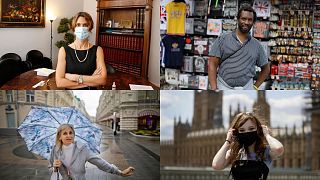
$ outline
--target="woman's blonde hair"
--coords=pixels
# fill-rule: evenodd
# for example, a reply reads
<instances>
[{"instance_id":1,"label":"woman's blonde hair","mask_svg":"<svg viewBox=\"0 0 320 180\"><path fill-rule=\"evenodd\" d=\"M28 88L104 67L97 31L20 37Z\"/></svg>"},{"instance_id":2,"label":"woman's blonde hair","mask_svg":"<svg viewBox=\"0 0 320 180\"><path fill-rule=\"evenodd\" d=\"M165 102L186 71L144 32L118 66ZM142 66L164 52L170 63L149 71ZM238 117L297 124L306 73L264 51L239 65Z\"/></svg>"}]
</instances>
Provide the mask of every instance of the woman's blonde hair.
<instances>
[{"instance_id":1,"label":"woman's blonde hair","mask_svg":"<svg viewBox=\"0 0 320 180\"><path fill-rule=\"evenodd\" d=\"M261 122L251 113L245 112L247 113L241 113L237 114L233 120L231 127L232 129L236 129L235 130L236 135L238 133L238 129L249 120L251 120L257 127L257 135L258 137L255 144L254 150L257 156L256 157L261 160L265 160L264 153L267 145L265 137L263 133L263 130ZM240 159L240 156L239 151L242 147L240 143L236 137L235 140L231 143L230 148L231 149L230 156L230 161L232 165L235 161ZM245 147L245 150L247 154L249 153L247 147Z\"/></svg>"},{"instance_id":2,"label":"woman's blonde hair","mask_svg":"<svg viewBox=\"0 0 320 180\"><path fill-rule=\"evenodd\" d=\"M75 26L76 28L78 18L80 17L84 17L85 19L88 23L88 26L90 33L93 28L94 24L94 23L91 16L89 16L91 15L85 12L78 12L73 18L71 24L71 30L74 31L75 31Z\"/></svg>"},{"instance_id":3,"label":"woman's blonde hair","mask_svg":"<svg viewBox=\"0 0 320 180\"><path fill-rule=\"evenodd\" d=\"M63 144L61 140L60 141L61 132L66 129L69 128L73 131L74 137L75 135L75 133L73 125L69 124L61 124L57 130L56 137L56 146L60 149L61 149Z\"/></svg>"}]
</instances>

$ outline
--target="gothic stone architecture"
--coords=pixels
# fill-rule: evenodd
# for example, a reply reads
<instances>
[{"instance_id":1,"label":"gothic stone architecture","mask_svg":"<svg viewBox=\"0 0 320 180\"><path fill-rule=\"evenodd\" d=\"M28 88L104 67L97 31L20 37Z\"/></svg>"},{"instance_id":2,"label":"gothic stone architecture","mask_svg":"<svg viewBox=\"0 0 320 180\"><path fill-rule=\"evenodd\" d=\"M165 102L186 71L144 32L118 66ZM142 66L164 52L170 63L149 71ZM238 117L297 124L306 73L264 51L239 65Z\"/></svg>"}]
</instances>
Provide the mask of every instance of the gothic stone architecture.
<instances>
[{"instance_id":1,"label":"gothic stone architecture","mask_svg":"<svg viewBox=\"0 0 320 180\"><path fill-rule=\"evenodd\" d=\"M160 162L161 166L203 167L211 166L212 159L225 141L227 129L223 127L222 110L222 102L223 92L217 92L205 91L199 92L195 91L194 116L191 126L188 122L182 123L180 118L174 120L174 140L168 141L162 141L160 146L161 160ZM319 92L315 92L310 95L313 103L311 108L307 111L310 115L310 119L304 122L302 128L295 128L291 129L285 128L274 128L270 123L270 106L266 100L265 91L258 91L258 97L253 106L253 111L258 118L262 119L264 123L272 127L274 136L282 142L285 148L285 153L281 158L273 162L273 167L278 168L300 168L306 170L312 170L316 171L320 170L319 148L320 130L319 98L320 98ZM232 113L230 106L230 122L238 112L246 112L246 108L242 111L240 109L240 104L237 110Z\"/></svg>"}]
</instances>

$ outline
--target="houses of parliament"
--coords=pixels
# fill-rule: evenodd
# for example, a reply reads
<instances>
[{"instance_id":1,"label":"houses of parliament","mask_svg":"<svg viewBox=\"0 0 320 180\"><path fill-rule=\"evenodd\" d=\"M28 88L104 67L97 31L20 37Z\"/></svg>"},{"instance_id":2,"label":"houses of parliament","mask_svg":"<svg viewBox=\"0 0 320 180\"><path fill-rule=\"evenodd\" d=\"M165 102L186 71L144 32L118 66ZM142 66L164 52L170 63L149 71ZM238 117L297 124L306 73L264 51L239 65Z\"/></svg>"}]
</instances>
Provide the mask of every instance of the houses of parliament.
<instances>
[{"instance_id":1,"label":"houses of parliament","mask_svg":"<svg viewBox=\"0 0 320 180\"><path fill-rule=\"evenodd\" d=\"M222 146L225 141L228 128L223 127L222 107L223 99L223 92L205 91L199 92L195 90L194 101L194 113L192 123L182 123L180 116L178 119L174 118L174 139L169 141L161 141L160 148L161 159L160 166L198 167L210 167L214 156ZM286 169L301 169L309 171L320 171L320 92L314 91L304 96L310 99L310 104L309 108L304 110L308 118L302 123L302 127L285 128L273 127L270 121L270 106L266 99L266 91L258 91L257 99L253 105L253 112L262 123L268 125L272 130L271 135L279 140L284 145L285 151L281 157L273 162L273 168ZM229 125L234 116L240 112L246 112L246 107L241 111L239 104L236 110L229 109Z\"/></svg>"}]
</instances>

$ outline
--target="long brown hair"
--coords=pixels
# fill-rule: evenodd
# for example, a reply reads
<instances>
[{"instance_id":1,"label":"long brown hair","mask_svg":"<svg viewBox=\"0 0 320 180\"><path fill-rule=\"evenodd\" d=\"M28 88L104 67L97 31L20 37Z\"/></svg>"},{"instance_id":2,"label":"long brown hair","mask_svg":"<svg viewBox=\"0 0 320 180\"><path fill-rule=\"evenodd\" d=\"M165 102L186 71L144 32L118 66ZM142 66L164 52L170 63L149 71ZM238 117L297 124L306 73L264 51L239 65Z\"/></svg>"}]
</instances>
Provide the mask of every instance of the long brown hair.
<instances>
[{"instance_id":1,"label":"long brown hair","mask_svg":"<svg viewBox=\"0 0 320 180\"><path fill-rule=\"evenodd\" d=\"M263 133L263 130L261 122L251 113L245 112L247 113L241 113L237 114L233 120L231 127L233 129L235 129L233 135L237 134L238 133L238 129L249 120L256 124L257 128L257 137L258 137L255 143L254 150L258 159L261 160L265 160L264 153L267 145L265 137ZM237 137L236 136L230 146L231 151L230 152L230 162L232 166L234 162L240 159L240 155L239 152L242 147ZM249 156L249 152L247 147L245 147L245 151Z\"/></svg>"},{"instance_id":2,"label":"long brown hair","mask_svg":"<svg viewBox=\"0 0 320 180\"><path fill-rule=\"evenodd\" d=\"M73 131L74 137L75 139L75 133L73 125L69 124L61 124L57 130L56 137L56 146L60 149L61 149L63 144L62 142L63 141L59 139L61 135L61 132L66 129L69 128Z\"/></svg>"}]
</instances>

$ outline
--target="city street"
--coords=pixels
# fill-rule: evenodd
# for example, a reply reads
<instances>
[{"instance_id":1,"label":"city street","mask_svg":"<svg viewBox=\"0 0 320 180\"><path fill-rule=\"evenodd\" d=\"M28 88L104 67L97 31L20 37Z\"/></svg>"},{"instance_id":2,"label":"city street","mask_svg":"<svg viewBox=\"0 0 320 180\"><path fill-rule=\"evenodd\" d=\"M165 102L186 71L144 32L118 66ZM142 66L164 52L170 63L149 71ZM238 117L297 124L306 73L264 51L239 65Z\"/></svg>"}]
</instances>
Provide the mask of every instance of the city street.
<instances>
[{"instance_id":1,"label":"city street","mask_svg":"<svg viewBox=\"0 0 320 180\"><path fill-rule=\"evenodd\" d=\"M103 172L93 165L89 163L86 164L86 180L119 180L123 179L156 180L160 179L160 146L159 139L155 139L135 137L127 132L120 132L115 138L110 128L101 126L103 129L103 135L100 148L101 152L99 156L122 169L132 165L135 168L134 175L130 177L121 177ZM14 135L7 135L1 131L7 131L9 130L0 130L0 178L2 180L28 180L26 179L38 180L49 179L49 175L47 167L48 161L37 156L35 156L31 153L27 151L24 141L20 136ZM14 130L9 131L14 132Z\"/></svg>"}]
</instances>

